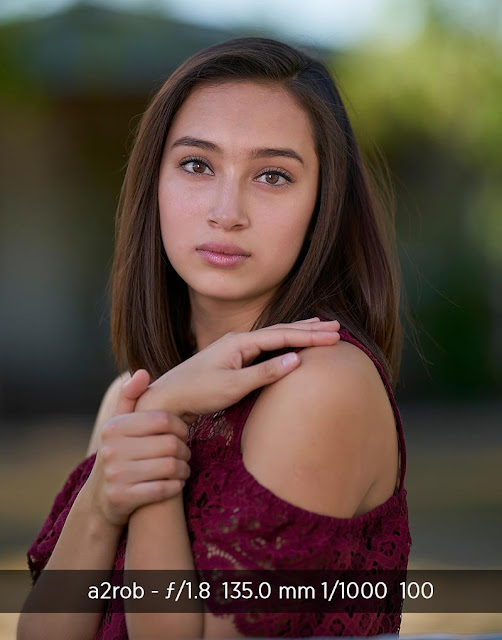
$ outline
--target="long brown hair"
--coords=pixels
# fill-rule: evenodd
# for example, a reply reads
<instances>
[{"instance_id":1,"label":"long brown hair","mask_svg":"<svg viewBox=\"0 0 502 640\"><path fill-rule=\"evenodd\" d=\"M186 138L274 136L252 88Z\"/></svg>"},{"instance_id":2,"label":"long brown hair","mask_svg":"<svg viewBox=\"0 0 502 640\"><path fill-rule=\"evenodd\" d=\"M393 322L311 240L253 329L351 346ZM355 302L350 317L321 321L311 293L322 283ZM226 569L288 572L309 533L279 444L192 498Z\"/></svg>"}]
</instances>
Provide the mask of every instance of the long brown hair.
<instances>
[{"instance_id":1,"label":"long brown hair","mask_svg":"<svg viewBox=\"0 0 502 640\"><path fill-rule=\"evenodd\" d=\"M320 169L317 199L303 246L293 268L253 325L252 330L283 322L287 323L316 315L337 320L377 356L394 388L398 378L403 340L399 309L400 303L401 277L395 242L394 201L389 185L379 181L363 160L346 111L332 76L322 62L296 48L270 38L246 37L231 40L209 47L191 57L176 69L152 99L139 124L128 164L117 211L114 261L111 276L112 295L111 332L113 349L119 368L126 364L130 371L145 367L155 379L190 356L194 345L190 327L190 310L187 286L169 263L161 239L157 194L160 164L166 137L174 115L196 85L242 80L278 84L288 90L311 119Z\"/></svg>"}]
</instances>

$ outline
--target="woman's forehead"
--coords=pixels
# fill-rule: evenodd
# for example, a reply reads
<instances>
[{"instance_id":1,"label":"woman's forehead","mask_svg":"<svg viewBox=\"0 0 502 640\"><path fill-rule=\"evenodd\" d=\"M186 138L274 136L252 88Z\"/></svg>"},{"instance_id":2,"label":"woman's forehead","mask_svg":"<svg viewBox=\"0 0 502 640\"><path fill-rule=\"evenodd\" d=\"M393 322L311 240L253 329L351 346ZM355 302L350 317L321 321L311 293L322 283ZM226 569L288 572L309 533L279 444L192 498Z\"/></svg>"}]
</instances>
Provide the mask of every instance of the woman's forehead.
<instances>
[{"instance_id":1,"label":"woman's forehead","mask_svg":"<svg viewBox=\"0 0 502 640\"><path fill-rule=\"evenodd\" d=\"M250 81L239 81L197 86L191 92L174 117L170 129L167 140L169 147L177 138L185 136L214 142L223 152L240 149L244 151L263 146L284 147L298 147L299 154L304 156L314 152L314 144L309 116L297 103L291 94L281 85L266 84Z\"/></svg>"}]
</instances>

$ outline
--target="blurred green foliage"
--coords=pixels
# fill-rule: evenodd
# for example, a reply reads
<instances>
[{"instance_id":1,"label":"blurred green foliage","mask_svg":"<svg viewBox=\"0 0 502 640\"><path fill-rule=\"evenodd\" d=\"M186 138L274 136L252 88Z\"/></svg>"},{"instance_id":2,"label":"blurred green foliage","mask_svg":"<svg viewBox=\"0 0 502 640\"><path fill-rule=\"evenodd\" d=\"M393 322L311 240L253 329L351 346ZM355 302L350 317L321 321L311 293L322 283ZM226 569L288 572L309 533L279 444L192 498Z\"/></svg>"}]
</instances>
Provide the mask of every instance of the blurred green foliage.
<instances>
[{"instance_id":1,"label":"blurred green foliage","mask_svg":"<svg viewBox=\"0 0 502 640\"><path fill-rule=\"evenodd\" d=\"M401 261L413 315L418 325L421 344L431 364L428 386L423 377L424 367L414 351L408 347L403 372L408 384L437 398L455 395L488 396L499 388L502 377L502 336L500 326L502 307L502 46L497 30L480 32L461 25L438 3L430 2L424 31L419 37L397 49L380 41L370 42L359 49L335 55L330 63L333 73L340 83L354 128L365 152L371 157L375 147L382 151L389 164L397 197L397 223ZM502 5L498 5L498 24L502 25Z\"/></svg>"},{"instance_id":2,"label":"blurred green foliage","mask_svg":"<svg viewBox=\"0 0 502 640\"><path fill-rule=\"evenodd\" d=\"M501 267L502 256L502 38L460 28L431 10L422 36L397 51L375 44L337 57L333 66L345 89L351 104L355 106L355 120L359 117L386 154L399 156L414 152L404 144L418 139L421 144L429 144L454 157L457 164L472 172L473 187L462 224L489 260Z\"/></svg>"}]
</instances>

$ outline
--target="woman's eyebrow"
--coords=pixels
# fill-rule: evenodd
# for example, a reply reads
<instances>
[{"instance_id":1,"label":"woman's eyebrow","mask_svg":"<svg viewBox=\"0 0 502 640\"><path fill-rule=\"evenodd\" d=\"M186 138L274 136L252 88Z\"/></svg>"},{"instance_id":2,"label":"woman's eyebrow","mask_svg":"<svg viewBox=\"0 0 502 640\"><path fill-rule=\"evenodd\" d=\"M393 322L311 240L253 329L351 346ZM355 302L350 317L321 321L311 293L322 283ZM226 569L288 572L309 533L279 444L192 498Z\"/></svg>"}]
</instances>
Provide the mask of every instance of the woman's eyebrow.
<instances>
[{"instance_id":1,"label":"woman's eyebrow","mask_svg":"<svg viewBox=\"0 0 502 640\"><path fill-rule=\"evenodd\" d=\"M275 157L280 156L292 158L304 165L304 161L300 155L292 149L288 148L258 148L251 150L249 155L253 159ZM212 142L195 138L188 136L184 136L174 141L171 147L171 149L177 146L194 146L221 154L222 150L219 146Z\"/></svg>"}]
</instances>

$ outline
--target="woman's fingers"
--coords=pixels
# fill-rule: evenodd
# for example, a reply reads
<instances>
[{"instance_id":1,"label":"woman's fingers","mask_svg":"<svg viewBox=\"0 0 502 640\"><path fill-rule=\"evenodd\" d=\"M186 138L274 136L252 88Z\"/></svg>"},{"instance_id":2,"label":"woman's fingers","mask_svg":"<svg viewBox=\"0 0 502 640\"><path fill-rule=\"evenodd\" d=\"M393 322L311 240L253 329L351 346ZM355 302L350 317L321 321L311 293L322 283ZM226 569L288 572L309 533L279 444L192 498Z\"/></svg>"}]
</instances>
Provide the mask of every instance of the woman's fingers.
<instances>
[{"instance_id":1,"label":"woman's fingers","mask_svg":"<svg viewBox=\"0 0 502 640\"><path fill-rule=\"evenodd\" d=\"M166 457L135 461L128 470L127 475L127 482L131 484L138 484L146 481L169 480L173 479L186 480L190 475L190 466L186 461L177 459L176 457Z\"/></svg>"},{"instance_id":2,"label":"woman's fingers","mask_svg":"<svg viewBox=\"0 0 502 640\"><path fill-rule=\"evenodd\" d=\"M294 346L312 346L318 344L319 336L323 336L338 335L339 324L337 320L327 322L305 323L303 327L294 327L287 325L277 327L280 331L273 327L270 328L266 327L255 332L251 332L240 334L243 338L245 342L253 342L262 350L272 350Z\"/></svg>"},{"instance_id":3,"label":"woman's fingers","mask_svg":"<svg viewBox=\"0 0 502 640\"><path fill-rule=\"evenodd\" d=\"M295 353L291 353L278 356L252 366L246 367L237 372L237 376L242 387L242 396L259 387L274 382L299 365L301 361L299 355ZM259 339L254 342L260 352L298 346L302 347L335 344L340 338L338 331L284 331L282 336L277 331L275 337L272 333L264 330ZM251 332L250 335L258 336L258 332Z\"/></svg>"},{"instance_id":4,"label":"woman's fingers","mask_svg":"<svg viewBox=\"0 0 502 640\"><path fill-rule=\"evenodd\" d=\"M338 320L322 321L318 318L313 318L315 319L310 319L298 321L290 323L282 323L268 327L265 327L259 331L262 331L268 329L300 328L300 329L304 330L305 329L309 330L312 329L317 330L330 329L334 327L339 330L340 324ZM303 325L300 327L298 325Z\"/></svg>"},{"instance_id":5,"label":"woman's fingers","mask_svg":"<svg viewBox=\"0 0 502 640\"><path fill-rule=\"evenodd\" d=\"M148 482L144 482L132 485L127 488L126 492L128 504L132 505L132 511L143 505L161 501L168 499L180 493L184 487L185 481L178 479L164 480Z\"/></svg>"},{"instance_id":6,"label":"woman's fingers","mask_svg":"<svg viewBox=\"0 0 502 640\"><path fill-rule=\"evenodd\" d=\"M257 331L264 331L270 329L277 330L292 329L298 331L329 331L333 330L338 331L340 327L340 323L336 320L326 321L317 320L315 321L301 321L293 323L273 325L269 327L262 328Z\"/></svg>"},{"instance_id":7,"label":"woman's fingers","mask_svg":"<svg viewBox=\"0 0 502 640\"><path fill-rule=\"evenodd\" d=\"M251 332L238 334L238 340L243 335L243 342L240 343L243 366L246 366L259 355L262 350L274 350L291 346L312 346L320 344L330 344L322 342L316 342L317 338L314 338L314 342L305 342L305 334L315 333L320 332L338 332L340 324L337 320L327 321L321 321L318 319L309 319L289 324L282 324L274 325ZM290 342L288 337L292 335L292 332L296 332L296 335L304 334L300 339L300 342ZM259 335L258 340L262 340L264 334L266 333L269 346L262 346L266 343L256 341L255 337ZM290 331L286 335L284 331Z\"/></svg>"},{"instance_id":8,"label":"woman's fingers","mask_svg":"<svg viewBox=\"0 0 502 640\"><path fill-rule=\"evenodd\" d=\"M237 334L236 338L239 342L246 363L258 356L263 351L271 351L291 347L301 347L314 346L334 343L339 337L338 329L339 325L338 321L333 321L319 326L319 322L308 326L292 328L291 325L285 325L285 328L275 327L267 327L259 330Z\"/></svg>"},{"instance_id":9,"label":"woman's fingers","mask_svg":"<svg viewBox=\"0 0 502 640\"><path fill-rule=\"evenodd\" d=\"M300 364L300 357L294 353L290 353L267 360L264 362L242 369L239 373L239 382L243 392L242 395L246 395L250 391L265 385L273 383L295 368Z\"/></svg>"},{"instance_id":10,"label":"woman's fingers","mask_svg":"<svg viewBox=\"0 0 502 640\"><path fill-rule=\"evenodd\" d=\"M142 460L172 456L184 460L188 462L191 457L191 453L190 449L183 440L171 433L167 434L151 436L132 440L134 448L130 459L135 460Z\"/></svg>"},{"instance_id":11,"label":"woman's fingers","mask_svg":"<svg viewBox=\"0 0 502 640\"><path fill-rule=\"evenodd\" d=\"M150 382L150 374L144 369L138 369L127 382L123 384L120 390L115 415L125 414L134 412L137 400L146 390Z\"/></svg>"},{"instance_id":12,"label":"woman's fingers","mask_svg":"<svg viewBox=\"0 0 502 640\"><path fill-rule=\"evenodd\" d=\"M163 410L149 410L113 417L103 426L102 438L104 442L110 437L117 435L135 437L152 436L171 433L186 441L188 434L188 426L178 416Z\"/></svg>"}]
</instances>

